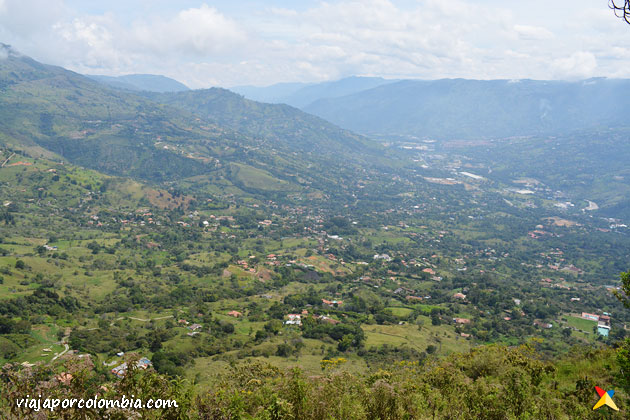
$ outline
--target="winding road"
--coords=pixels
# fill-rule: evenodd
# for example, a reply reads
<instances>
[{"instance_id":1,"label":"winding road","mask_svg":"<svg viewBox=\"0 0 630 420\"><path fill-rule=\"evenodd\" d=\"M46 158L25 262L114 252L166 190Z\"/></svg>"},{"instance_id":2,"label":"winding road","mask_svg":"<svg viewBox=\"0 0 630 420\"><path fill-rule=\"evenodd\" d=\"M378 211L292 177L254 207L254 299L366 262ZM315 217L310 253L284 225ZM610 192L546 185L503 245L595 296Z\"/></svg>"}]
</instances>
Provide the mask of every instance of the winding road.
<instances>
[{"instance_id":1,"label":"winding road","mask_svg":"<svg viewBox=\"0 0 630 420\"><path fill-rule=\"evenodd\" d=\"M60 344L63 344L65 348L64 350L53 357L50 362L51 363L69 351L69 346L68 341L71 330L70 328L66 328L64 332L64 336L61 340Z\"/></svg>"}]
</instances>

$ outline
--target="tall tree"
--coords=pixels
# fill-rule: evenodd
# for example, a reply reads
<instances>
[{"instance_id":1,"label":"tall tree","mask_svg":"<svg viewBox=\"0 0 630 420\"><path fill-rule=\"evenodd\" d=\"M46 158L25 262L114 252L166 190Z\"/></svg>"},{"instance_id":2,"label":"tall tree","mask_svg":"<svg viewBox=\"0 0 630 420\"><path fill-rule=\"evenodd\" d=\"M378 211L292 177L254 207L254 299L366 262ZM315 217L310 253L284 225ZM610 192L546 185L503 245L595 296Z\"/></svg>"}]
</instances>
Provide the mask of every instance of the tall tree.
<instances>
[{"instance_id":1,"label":"tall tree","mask_svg":"<svg viewBox=\"0 0 630 420\"><path fill-rule=\"evenodd\" d=\"M630 271L620 274L622 284L621 287L621 291L614 291L615 295L626 307L630 309Z\"/></svg>"}]
</instances>

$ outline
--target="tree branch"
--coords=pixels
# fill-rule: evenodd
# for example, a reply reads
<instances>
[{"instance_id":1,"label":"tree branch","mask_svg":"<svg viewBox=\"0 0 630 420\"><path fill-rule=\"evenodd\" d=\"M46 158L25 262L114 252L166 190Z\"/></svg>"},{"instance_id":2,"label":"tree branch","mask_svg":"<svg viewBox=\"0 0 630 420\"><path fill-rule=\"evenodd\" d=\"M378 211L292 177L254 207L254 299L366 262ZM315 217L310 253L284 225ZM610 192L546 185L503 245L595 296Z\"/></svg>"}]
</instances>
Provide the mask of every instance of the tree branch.
<instances>
[{"instance_id":1,"label":"tree branch","mask_svg":"<svg viewBox=\"0 0 630 420\"><path fill-rule=\"evenodd\" d=\"M630 0L609 0L609 7L614 11L616 16L625 20L630 25Z\"/></svg>"}]
</instances>

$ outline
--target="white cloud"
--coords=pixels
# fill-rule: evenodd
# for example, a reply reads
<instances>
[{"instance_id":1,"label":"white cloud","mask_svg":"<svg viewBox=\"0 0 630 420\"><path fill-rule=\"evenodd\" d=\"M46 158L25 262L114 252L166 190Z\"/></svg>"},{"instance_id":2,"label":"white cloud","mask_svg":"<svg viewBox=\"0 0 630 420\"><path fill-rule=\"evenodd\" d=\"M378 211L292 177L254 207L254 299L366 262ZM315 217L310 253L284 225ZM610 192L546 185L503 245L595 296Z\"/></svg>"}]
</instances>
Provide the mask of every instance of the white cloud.
<instances>
[{"instance_id":1,"label":"white cloud","mask_svg":"<svg viewBox=\"0 0 630 420\"><path fill-rule=\"evenodd\" d=\"M164 74L179 79L193 87L206 87L211 85L266 84L283 81L310 81L332 79L356 74L431 79L450 77L481 78L535 78L539 79L605 76L630 77L630 30L615 18L606 7L596 8L590 0L575 0L575 7L569 10L538 0L515 4L503 1L425 0L411 1L385 0L331 0L324 2L313 0L290 8L285 0L279 8L275 2L228 14L219 1L178 10L172 5L165 9L129 6L123 19L122 11L97 14L79 10L68 7L63 0L0 0L0 42L7 42L34 58L68 67L79 72L114 74L139 72Z\"/></svg>"},{"instance_id":2,"label":"white cloud","mask_svg":"<svg viewBox=\"0 0 630 420\"><path fill-rule=\"evenodd\" d=\"M98 17L78 18L66 23L56 23L52 28L54 36L59 40L58 55L75 70L84 71L91 69L107 69L118 70L132 64L135 58L123 49L119 47L120 37L125 37L123 28L118 27L113 16L108 15Z\"/></svg>"},{"instance_id":3,"label":"white cloud","mask_svg":"<svg viewBox=\"0 0 630 420\"><path fill-rule=\"evenodd\" d=\"M594 76L594 72L597 67L597 59L592 53L583 51L573 53L569 56L554 60L552 64L555 74L558 78L569 79L575 79L586 78Z\"/></svg>"},{"instance_id":4,"label":"white cloud","mask_svg":"<svg viewBox=\"0 0 630 420\"><path fill-rule=\"evenodd\" d=\"M166 53L181 52L202 55L211 54L224 51L242 44L248 39L245 33L233 20L227 18L215 9L204 4L198 8L192 8L181 11L172 19L136 23L131 31L132 44L135 49L142 49L147 48L160 53Z\"/></svg>"},{"instance_id":5,"label":"white cloud","mask_svg":"<svg viewBox=\"0 0 630 420\"><path fill-rule=\"evenodd\" d=\"M536 41L549 39L553 37L553 33L547 29L542 27L537 26L521 25L515 25L514 29L517 33L520 39L527 40L531 40Z\"/></svg>"},{"instance_id":6,"label":"white cloud","mask_svg":"<svg viewBox=\"0 0 630 420\"><path fill-rule=\"evenodd\" d=\"M284 17L290 17L290 18L298 16L298 12L294 10L283 8L272 7L271 9L270 7L270 12L274 15Z\"/></svg>"},{"instance_id":7,"label":"white cloud","mask_svg":"<svg viewBox=\"0 0 630 420\"><path fill-rule=\"evenodd\" d=\"M54 22L58 20L68 12L62 0L0 0L0 27L15 36L19 37L28 38L46 33Z\"/></svg>"},{"instance_id":8,"label":"white cloud","mask_svg":"<svg viewBox=\"0 0 630 420\"><path fill-rule=\"evenodd\" d=\"M167 20L159 19L135 21L128 27L121 26L113 15L83 17L69 23L57 24L54 28L60 36L68 42L83 43L85 47L98 50L94 53L105 52L111 48L122 54L146 56L179 57L190 55L204 56L227 51L231 48L245 42L247 38L245 32L240 29L236 23L222 15L214 8L203 5L201 7L183 10L171 19Z\"/></svg>"},{"instance_id":9,"label":"white cloud","mask_svg":"<svg viewBox=\"0 0 630 420\"><path fill-rule=\"evenodd\" d=\"M26 46L26 52L41 60L65 66L75 71L92 74L160 73L199 86L207 86L210 81L217 83L217 79L211 79L206 75L206 82L199 84L200 75L192 74L194 67L180 65L204 62L209 59L213 61L223 61L222 74L229 75L228 65L234 56L234 51L244 50L247 45L247 34L238 24L206 4L199 7L182 10L168 18L146 17L125 23L111 12L101 15L77 15L73 18L51 22L44 26L47 33L29 37L16 37L20 46ZM29 39L38 39L41 46L30 44Z\"/></svg>"}]
</instances>

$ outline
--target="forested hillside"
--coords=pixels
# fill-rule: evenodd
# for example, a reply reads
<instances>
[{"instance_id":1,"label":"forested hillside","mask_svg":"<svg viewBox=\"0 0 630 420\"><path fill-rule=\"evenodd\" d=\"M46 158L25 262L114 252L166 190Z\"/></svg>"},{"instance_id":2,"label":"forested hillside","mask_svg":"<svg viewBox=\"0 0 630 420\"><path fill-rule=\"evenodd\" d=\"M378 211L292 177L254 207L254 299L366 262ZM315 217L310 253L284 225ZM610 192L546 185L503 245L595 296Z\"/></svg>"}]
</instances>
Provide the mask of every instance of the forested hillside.
<instances>
[{"instance_id":1,"label":"forested hillside","mask_svg":"<svg viewBox=\"0 0 630 420\"><path fill-rule=\"evenodd\" d=\"M130 176L152 182L160 182L205 175L214 180L226 180L237 188L254 192L293 191L312 188L313 181L317 183L315 190L332 194L343 193L350 183L349 179L357 170L370 171L373 162L387 168L393 161L381 162L382 148L375 143L290 107L265 105L245 100L226 91L214 90L151 97L163 102L173 102L176 107L135 95L129 91L110 88L75 73L42 64L11 51L7 60L0 61L3 94L0 105L3 111L0 121L2 143L37 156L69 160L74 163L114 175ZM255 179L269 180L264 185Z\"/></svg>"}]
</instances>

